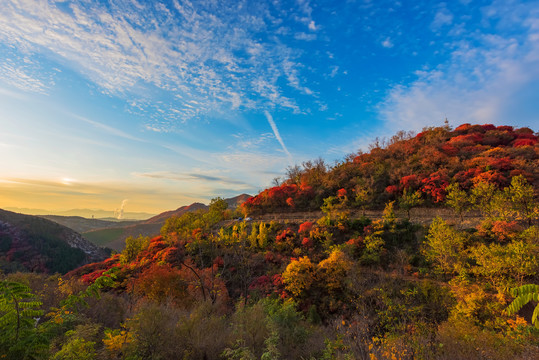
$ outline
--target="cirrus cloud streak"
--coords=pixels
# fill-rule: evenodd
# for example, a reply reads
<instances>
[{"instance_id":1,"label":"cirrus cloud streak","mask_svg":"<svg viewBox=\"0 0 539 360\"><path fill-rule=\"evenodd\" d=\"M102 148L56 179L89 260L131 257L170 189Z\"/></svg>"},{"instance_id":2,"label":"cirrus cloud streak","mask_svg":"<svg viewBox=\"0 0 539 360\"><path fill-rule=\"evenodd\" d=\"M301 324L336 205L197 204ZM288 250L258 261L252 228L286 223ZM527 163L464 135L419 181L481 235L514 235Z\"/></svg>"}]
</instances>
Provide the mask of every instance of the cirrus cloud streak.
<instances>
[{"instance_id":1,"label":"cirrus cloud streak","mask_svg":"<svg viewBox=\"0 0 539 360\"><path fill-rule=\"evenodd\" d=\"M6 0L0 13L0 40L29 54L39 53L74 70L100 86L103 92L123 97L129 102L132 112L150 115L150 121L158 123L165 119L182 122L211 112L242 108L249 109L264 106L287 108L297 112L299 108L294 100L284 95L285 88L299 90L303 95L313 93L298 80L301 66L298 62L301 52L286 45L276 30L283 28L282 19L284 12L278 5L261 3L256 6L247 1L216 4L210 1L189 2L175 0L171 3L149 2L144 4L128 1L116 1L106 5L96 2L78 2L60 3L30 0L13 1ZM37 72L14 67L12 59L6 58L0 65L0 79L12 83L8 74L18 74L18 78L23 80L19 85L30 91L45 92L47 87ZM166 92L168 99L156 104L145 94L156 90ZM159 123L149 127L163 130Z\"/></svg>"}]
</instances>

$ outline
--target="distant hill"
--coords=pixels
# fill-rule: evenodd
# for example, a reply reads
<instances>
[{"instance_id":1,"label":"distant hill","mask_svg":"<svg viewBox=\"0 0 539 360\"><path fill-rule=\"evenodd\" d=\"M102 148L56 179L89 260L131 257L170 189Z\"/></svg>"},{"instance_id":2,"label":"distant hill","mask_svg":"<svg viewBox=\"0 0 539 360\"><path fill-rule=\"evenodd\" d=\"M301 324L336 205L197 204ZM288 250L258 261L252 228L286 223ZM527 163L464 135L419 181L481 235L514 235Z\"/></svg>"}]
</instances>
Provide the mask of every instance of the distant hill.
<instances>
[{"instance_id":1,"label":"distant hill","mask_svg":"<svg viewBox=\"0 0 539 360\"><path fill-rule=\"evenodd\" d=\"M87 218L94 218L104 220L118 221L117 217L115 217L114 211L109 211L101 209L73 209L62 211L53 211L42 209L10 207L6 207L5 210L24 214L42 216L54 215L61 216L77 216ZM120 221L131 220L144 220L156 215L143 212L129 212L124 212Z\"/></svg>"},{"instance_id":2,"label":"distant hill","mask_svg":"<svg viewBox=\"0 0 539 360\"><path fill-rule=\"evenodd\" d=\"M114 250L121 251L124 247L126 238L130 236L136 237L140 235L145 236L154 236L159 234L161 228L165 223L167 219L174 216L178 217L188 212L200 210L207 210L209 206L201 203L196 202L190 205L180 207L175 210L166 211L153 217L145 221L133 222L124 225L112 224L104 222L105 226L99 229L95 228L83 232L83 235L90 241L99 246L105 246ZM242 194L235 197L224 199L227 204L229 209L235 209L252 196L246 194ZM84 222L84 225L98 224L97 222L93 223Z\"/></svg>"},{"instance_id":3,"label":"distant hill","mask_svg":"<svg viewBox=\"0 0 539 360\"><path fill-rule=\"evenodd\" d=\"M90 219L79 216L71 216L49 215L40 215L40 217L53 221L57 223L65 226L77 232L82 233L98 229L102 229L116 227L122 227L132 225L138 222L135 220L123 220L123 221L112 219Z\"/></svg>"},{"instance_id":4,"label":"distant hill","mask_svg":"<svg viewBox=\"0 0 539 360\"><path fill-rule=\"evenodd\" d=\"M376 140L369 148L369 152L352 154L334 166L328 166L321 160L303 162L302 166L288 168L287 177L280 186L269 188L249 199L243 205L244 212L250 214L278 213L320 209L327 197L345 198L348 206L382 210L387 202L402 199L404 195L418 194L426 206L436 207L445 200L446 188L451 184L456 184L463 190L467 191L480 182L490 183L497 188L506 188L513 177L521 175L535 187L539 186L539 139L532 129L525 127L463 124L454 129L448 126L425 128L421 133L400 132L388 140Z\"/></svg>"},{"instance_id":5,"label":"distant hill","mask_svg":"<svg viewBox=\"0 0 539 360\"><path fill-rule=\"evenodd\" d=\"M87 239L96 245L109 248L118 251L123 250L125 243L125 239L131 236L136 237L140 235L145 236L154 236L160 233L160 230L164 222L162 223L152 223L154 224L138 223L132 225L120 227L115 227L93 230L81 234Z\"/></svg>"},{"instance_id":6,"label":"distant hill","mask_svg":"<svg viewBox=\"0 0 539 360\"><path fill-rule=\"evenodd\" d=\"M143 222L146 224L162 224L169 218L173 216L180 216L187 212L199 210L205 210L209 207L201 203L196 202L190 205L183 206L175 210L166 211L151 218Z\"/></svg>"},{"instance_id":7,"label":"distant hill","mask_svg":"<svg viewBox=\"0 0 539 360\"><path fill-rule=\"evenodd\" d=\"M145 236L153 236L159 234L161 228L168 218L175 216L180 216L187 212L207 209L209 207L201 203L193 203L193 204L181 207L175 210L166 211L147 220L135 222L121 223L101 222L105 225L101 228L93 228L83 232L84 236L98 246L105 246L120 252L124 247L126 238L130 236L136 237L140 235Z\"/></svg>"},{"instance_id":8,"label":"distant hill","mask_svg":"<svg viewBox=\"0 0 539 360\"><path fill-rule=\"evenodd\" d=\"M153 224L158 223L163 224L169 218L173 216L177 216L178 217L189 211L206 210L210 207L201 203L196 202L192 204L187 206L183 206L175 210L167 211L157 215L143 222L146 224ZM229 209L234 209L241 205L244 202L252 196L246 194L242 194L235 197L224 199L227 204Z\"/></svg>"},{"instance_id":9,"label":"distant hill","mask_svg":"<svg viewBox=\"0 0 539 360\"><path fill-rule=\"evenodd\" d=\"M240 206L248 199L252 197L251 195L247 194L242 194L232 198L224 199L227 203L229 209L234 209Z\"/></svg>"},{"instance_id":10,"label":"distant hill","mask_svg":"<svg viewBox=\"0 0 539 360\"><path fill-rule=\"evenodd\" d=\"M56 272L64 273L82 265L106 259L107 254L104 250L96 246L71 229L44 218L16 213L0 209L0 269L6 272L21 271L26 271L52 273Z\"/></svg>"}]
</instances>

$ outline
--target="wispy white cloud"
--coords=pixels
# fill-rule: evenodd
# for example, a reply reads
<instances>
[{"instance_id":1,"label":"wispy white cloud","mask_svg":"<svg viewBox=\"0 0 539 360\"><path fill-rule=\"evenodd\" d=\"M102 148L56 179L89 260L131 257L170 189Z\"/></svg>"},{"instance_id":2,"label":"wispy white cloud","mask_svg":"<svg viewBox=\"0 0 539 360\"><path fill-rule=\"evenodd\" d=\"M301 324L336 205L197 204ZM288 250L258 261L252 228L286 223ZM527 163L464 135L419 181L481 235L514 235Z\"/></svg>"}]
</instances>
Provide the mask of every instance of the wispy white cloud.
<instances>
[{"instance_id":1,"label":"wispy white cloud","mask_svg":"<svg viewBox=\"0 0 539 360\"><path fill-rule=\"evenodd\" d=\"M292 157L290 153L284 143L274 120L270 113L266 110L264 113L272 129L276 139L277 139L281 146L283 150L287 155L290 160L290 162L292 161Z\"/></svg>"},{"instance_id":2,"label":"wispy white cloud","mask_svg":"<svg viewBox=\"0 0 539 360\"><path fill-rule=\"evenodd\" d=\"M442 3L437 11L431 24L431 29L435 31L436 31L443 27L443 26L450 25L453 21L453 14L449 11L444 3Z\"/></svg>"},{"instance_id":3,"label":"wispy white cloud","mask_svg":"<svg viewBox=\"0 0 539 360\"><path fill-rule=\"evenodd\" d=\"M260 139L247 139L241 135L234 137L238 140L236 144L225 151L213 152L206 150L199 150L185 145L177 144L166 144L161 146L179 155L178 163L183 166L187 163L195 164L202 168L195 170L183 170L179 173L186 174L195 173L222 178L224 173L232 171L234 175L227 176L226 178L231 178L241 179L246 183L269 183L270 180L264 172L270 170L277 172L281 172L289 164L289 160L282 153L268 150L268 140L274 138L274 134L263 134Z\"/></svg>"},{"instance_id":4,"label":"wispy white cloud","mask_svg":"<svg viewBox=\"0 0 539 360\"><path fill-rule=\"evenodd\" d=\"M217 159L226 166L233 165L236 172L248 174L252 177L264 180L268 183L272 179L268 179L268 173L274 174L276 173L281 174L289 163L288 159L281 155L275 155L264 153L249 151L235 151L228 153L216 154L215 157ZM260 183L264 184L264 181L259 181L256 183Z\"/></svg>"},{"instance_id":5,"label":"wispy white cloud","mask_svg":"<svg viewBox=\"0 0 539 360\"><path fill-rule=\"evenodd\" d=\"M155 179L171 180L176 181L191 183L194 181L202 181L210 183L219 183L223 185L232 186L235 188L241 188L250 189L254 187L242 181L222 176L215 175L211 174L207 174L198 172L198 173L193 172L189 173L166 171L157 171L155 172L138 173L136 172L132 174L133 176L150 178Z\"/></svg>"},{"instance_id":6,"label":"wispy white cloud","mask_svg":"<svg viewBox=\"0 0 539 360\"><path fill-rule=\"evenodd\" d=\"M296 40L311 41L315 40L316 38L316 34L310 34L303 32L298 32L300 33L296 33L295 36L294 36Z\"/></svg>"},{"instance_id":7,"label":"wispy white cloud","mask_svg":"<svg viewBox=\"0 0 539 360\"><path fill-rule=\"evenodd\" d=\"M274 133L263 133L256 137L247 136L243 134L234 134L233 137L237 139L237 142L229 147L230 149L238 148L246 150L256 150L263 146L267 145L270 140L275 138Z\"/></svg>"},{"instance_id":8,"label":"wispy white cloud","mask_svg":"<svg viewBox=\"0 0 539 360\"><path fill-rule=\"evenodd\" d=\"M381 44L383 47L388 48L392 48L394 45L390 38L388 37L382 41Z\"/></svg>"},{"instance_id":9,"label":"wispy white cloud","mask_svg":"<svg viewBox=\"0 0 539 360\"><path fill-rule=\"evenodd\" d=\"M199 164L204 165L215 166L216 164L213 160L210 152L198 149L178 143L172 144L162 144L161 146L166 149L170 151L179 155L184 162L186 159L190 159Z\"/></svg>"},{"instance_id":10,"label":"wispy white cloud","mask_svg":"<svg viewBox=\"0 0 539 360\"><path fill-rule=\"evenodd\" d=\"M22 91L27 92L43 94L47 93L53 83L50 74L39 74L40 70L38 65L28 57L15 54L11 49L4 47L0 47L0 52L3 53L4 61L0 60L0 80L9 85ZM7 93L7 90L4 90L4 94L15 97L13 92ZM19 95L17 98L22 99Z\"/></svg>"},{"instance_id":11,"label":"wispy white cloud","mask_svg":"<svg viewBox=\"0 0 539 360\"><path fill-rule=\"evenodd\" d=\"M146 140L133 136L123 131L105 124L87 118L79 115L73 114L68 114L73 118L78 120L89 124L96 128L101 130L109 135L113 135L116 136L135 141L146 142Z\"/></svg>"},{"instance_id":12,"label":"wispy white cloud","mask_svg":"<svg viewBox=\"0 0 539 360\"><path fill-rule=\"evenodd\" d=\"M327 151L328 154L334 156L338 159L341 159L344 155L357 153L359 150L363 151L367 151L369 146L373 143L373 139L380 135L377 131L369 130L371 131L362 132L359 137L356 137L337 145L330 146Z\"/></svg>"},{"instance_id":13,"label":"wispy white cloud","mask_svg":"<svg viewBox=\"0 0 539 360\"><path fill-rule=\"evenodd\" d=\"M421 69L416 72L416 80L406 84L396 84L389 91L386 99L379 107L379 114L386 122L386 129L393 131L401 129L421 129L422 127L442 123L446 117L454 124L466 123L485 123L525 125L529 126L536 122L539 100L539 47L539 11L530 4L508 4L495 2L492 6L483 9L485 21L493 21L498 23L497 35L493 35L488 31L482 32L476 31L465 37L461 37L446 45L452 50L448 61L433 68ZM514 31L518 27L523 28L523 35L515 36Z\"/></svg>"},{"instance_id":14,"label":"wispy white cloud","mask_svg":"<svg viewBox=\"0 0 539 360\"><path fill-rule=\"evenodd\" d=\"M0 41L25 50L30 54L40 53L78 72L100 86L103 92L124 97L133 105L131 111L144 114L158 114L149 120L154 128L168 128L174 122L186 120L213 112L258 107L276 106L299 111L296 101L286 96L278 84L281 79L290 79L290 74L301 70L300 51L285 45L278 35L269 37L262 42L257 34L262 31L276 34L281 22L271 12L281 11L279 4L261 3L255 6L247 2L220 2L217 7L213 2L200 1L194 2L174 0L171 4L118 1L105 5L95 2L52 3L34 0L5 0L0 11ZM10 65L5 60L0 62L0 79L12 84L15 74L19 82L19 87L29 90L43 92L49 84ZM317 30L308 1L301 1L299 9L288 17L306 24L310 31ZM170 94L169 99L153 105L149 99L153 88ZM311 91L302 84L302 94L311 95ZM314 33L299 36L312 41ZM296 88L293 81L288 84Z\"/></svg>"}]
</instances>

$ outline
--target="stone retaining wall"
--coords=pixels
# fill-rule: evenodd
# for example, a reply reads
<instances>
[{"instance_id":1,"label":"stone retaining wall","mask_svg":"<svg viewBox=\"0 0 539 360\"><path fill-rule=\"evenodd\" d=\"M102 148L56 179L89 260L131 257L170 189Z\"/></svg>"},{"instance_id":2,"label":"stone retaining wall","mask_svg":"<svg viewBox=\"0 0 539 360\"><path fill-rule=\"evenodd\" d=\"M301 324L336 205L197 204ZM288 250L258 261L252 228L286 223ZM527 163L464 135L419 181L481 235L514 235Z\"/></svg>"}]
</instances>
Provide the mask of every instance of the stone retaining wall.
<instances>
[{"instance_id":1,"label":"stone retaining wall","mask_svg":"<svg viewBox=\"0 0 539 360\"><path fill-rule=\"evenodd\" d=\"M479 224L482 219L483 219L479 211L473 211L466 213L463 217L462 223L459 217L455 215L454 210L443 208L415 208L410 210L410 221L415 223L424 224L430 224L435 217L440 217L451 223L458 224L463 227L473 227ZM265 214L251 217L255 221L275 221L281 223L299 223L307 221L315 221L321 218L324 214L320 211L314 211L312 212L276 213ZM383 211L379 210L367 210L363 212L362 210L350 210L350 218L355 219L360 218L364 213L367 218L373 219L381 219L383 215ZM395 212L399 218L406 218L408 214L400 209Z\"/></svg>"}]
</instances>

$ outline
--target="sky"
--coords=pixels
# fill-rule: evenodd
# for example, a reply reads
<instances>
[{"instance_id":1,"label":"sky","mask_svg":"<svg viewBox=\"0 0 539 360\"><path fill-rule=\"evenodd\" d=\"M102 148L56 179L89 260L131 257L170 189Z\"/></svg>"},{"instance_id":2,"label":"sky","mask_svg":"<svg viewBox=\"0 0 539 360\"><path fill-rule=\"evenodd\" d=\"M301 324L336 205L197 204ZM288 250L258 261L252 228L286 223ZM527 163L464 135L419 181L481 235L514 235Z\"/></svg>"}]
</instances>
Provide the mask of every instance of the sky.
<instances>
[{"instance_id":1,"label":"sky","mask_svg":"<svg viewBox=\"0 0 539 360\"><path fill-rule=\"evenodd\" d=\"M91 1L1 0L0 19L0 208L29 208L53 211L82 208L158 213L197 201L208 203L211 198L258 193L286 172L286 167L321 157L331 164L361 149L365 150L375 137L389 137L399 130L419 131L425 126L441 126L446 118L454 126L464 123L528 126L537 131L539 108L539 1L315 1L137 0Z\"/></svg>"}]
</instances>

